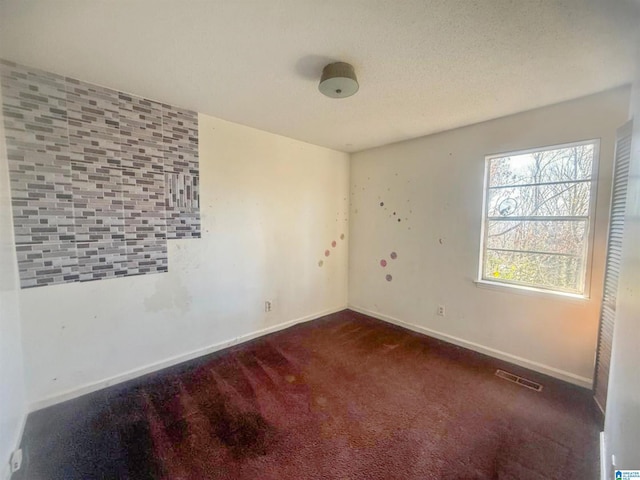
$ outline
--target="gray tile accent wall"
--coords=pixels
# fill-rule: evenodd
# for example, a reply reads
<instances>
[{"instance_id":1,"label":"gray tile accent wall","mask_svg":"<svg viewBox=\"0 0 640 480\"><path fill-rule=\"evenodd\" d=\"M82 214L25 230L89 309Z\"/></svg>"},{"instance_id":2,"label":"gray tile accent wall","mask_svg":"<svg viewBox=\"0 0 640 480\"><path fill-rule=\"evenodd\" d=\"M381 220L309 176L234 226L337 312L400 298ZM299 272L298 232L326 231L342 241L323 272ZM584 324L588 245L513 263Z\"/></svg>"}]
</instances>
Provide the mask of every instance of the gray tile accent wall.
<instances>
[{"instance_id":1,"label":"gray tile accent wall","mask_svg":"<svg viewBox=\"0 0 640 480\"><path fill-rule=\"evenodd\" d=\"M162 118L163 128L163 141L165 148L165 182L168 192L166 196L167 228L168 239L182 238L200 238L199 193L198 131L198 121L196 113L163 104Z\"/></svg>"},{"instance_id":2,"label":"gray tile accent wall","mask_svg":"<svg viewBox=\"0 0 640 480\"><path fill-rule=\"evenodd\" d=\"M1 60L0 65L16 245L22 288L45 285L162 272L168 270L167 239L200 238L198 143L198 113Z\"/></svg>"}]
</instances>

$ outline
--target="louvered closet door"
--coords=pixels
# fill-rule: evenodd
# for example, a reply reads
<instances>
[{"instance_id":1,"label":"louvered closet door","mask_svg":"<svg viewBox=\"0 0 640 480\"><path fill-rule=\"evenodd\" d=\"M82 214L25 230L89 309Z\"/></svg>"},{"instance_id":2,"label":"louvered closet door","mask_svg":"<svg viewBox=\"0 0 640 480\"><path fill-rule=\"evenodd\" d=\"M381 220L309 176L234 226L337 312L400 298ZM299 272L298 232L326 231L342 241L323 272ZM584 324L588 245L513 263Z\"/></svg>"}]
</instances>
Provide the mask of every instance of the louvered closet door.
<instances>
[{"instance_id":1,"label":"louvered closet door","mask_svg":"<svg viewBox=\"0 0 640 480\"><path fill-rule=\"evenodd\" d=\"M622 250L622 239L624 228L624 218L629 171L632 128L633 123L629 122L617 130L614 171L612 191L611 208L605 276L604 291L601 312L595 371L594 393L596 401L604 412L606 405L611 353L616 307L617 292Z\"/></svg>"}]
</instances>

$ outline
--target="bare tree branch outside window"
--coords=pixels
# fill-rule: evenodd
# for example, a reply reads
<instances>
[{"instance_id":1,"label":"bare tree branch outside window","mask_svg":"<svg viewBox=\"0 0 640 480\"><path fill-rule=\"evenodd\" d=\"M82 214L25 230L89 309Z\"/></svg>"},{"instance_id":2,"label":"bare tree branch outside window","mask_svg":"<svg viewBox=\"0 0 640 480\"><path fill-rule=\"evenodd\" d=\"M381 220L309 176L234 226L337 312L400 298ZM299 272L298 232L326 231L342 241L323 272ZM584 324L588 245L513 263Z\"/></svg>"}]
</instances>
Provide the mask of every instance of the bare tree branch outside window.
<instances>
[{"instance_id":1,"label":"bare tree branch outside window","mask_svg":"<svg viewBox=\"0 0 640 480\"><path fill-rule=\"evenodd\" d=\"M588 249L594 160L598 143L592 141L526 153L516 153L487 159L486 214L484 221L485 235L483 250L482 279L496 281L580 294L584 293L586 258Z\"/></svg>"}]
</instances>

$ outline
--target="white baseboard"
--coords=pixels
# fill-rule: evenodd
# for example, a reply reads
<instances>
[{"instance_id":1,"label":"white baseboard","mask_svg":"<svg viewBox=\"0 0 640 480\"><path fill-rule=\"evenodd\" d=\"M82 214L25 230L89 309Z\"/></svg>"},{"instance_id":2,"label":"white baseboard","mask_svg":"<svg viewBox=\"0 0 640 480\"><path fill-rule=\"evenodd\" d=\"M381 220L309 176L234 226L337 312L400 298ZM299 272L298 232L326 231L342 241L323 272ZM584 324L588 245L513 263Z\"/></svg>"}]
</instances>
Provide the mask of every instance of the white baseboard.
<instances>
[{"instance_id":1,"label":"white baseboard","mask_svg":"<svg viewBox=\"0 0 640 480\"><path fill-rule=\"evenodd\" d=\"M374 312L358 306L350 305L348 308L352 310L399 326L450 343L496 358L515 364L588 389L592 389L592 379L581 376L537 362L520 357L495 349L421 326L409 323L393 317L378 312Z\"/></svg>"},{"instance_id":2,"label":"white baseboard","mask_svg":"<svg viewBox=\"0 0 640 480\"><path fill-rule=\"evenodd\" d=\"M294 325L312 320L344 310L348 306L341 306L288 321L263 329L245 334L232 339L216 343L212 345L175 356L113 376L53 395L29 404L29 411L31 412L45 408L117 384L185 362L256 338L285 329Z\"/></svg>"},{"instance_id":3,"label":"white baseboard","mask_svg":"<svg viewBox=\"0 0 640 480\"><path fill-rule=\"evenodd\" d=\"M22 440L26 423L28 413L29 412L25 410L22 415L21 423L16 436L13 443L14 447L14 451L18 449ZM4 464L4 468L0 471L0 477L4 480L10 480L11 476L12 476L10 466L10 458L7 458ZM11 451L10 455L13 453Z\"/></svg>"},{"instance_id":4,"label":"white baseboard","mask_svg":"<svg viewBox=\"0 0 640 480\"><path fill-rule=\"evenodd\" d=\"M600 434L600 474L601 480L607 480L607 476L606 471L607 473L606 450L605 437L605 433L603 430Z\"/></svg>"}]
</instances>

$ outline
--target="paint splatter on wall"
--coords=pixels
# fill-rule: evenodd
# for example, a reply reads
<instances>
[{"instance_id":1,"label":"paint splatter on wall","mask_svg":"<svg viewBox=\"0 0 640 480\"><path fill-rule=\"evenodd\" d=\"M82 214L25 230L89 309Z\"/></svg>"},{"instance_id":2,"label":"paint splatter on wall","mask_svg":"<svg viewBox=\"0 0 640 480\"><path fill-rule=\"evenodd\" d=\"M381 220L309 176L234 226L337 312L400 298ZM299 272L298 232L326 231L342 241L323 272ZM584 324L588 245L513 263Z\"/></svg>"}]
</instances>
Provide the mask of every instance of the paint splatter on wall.
<instances>
[{"instance_id":1,"label":"paint splatter on wall","mask_svg":"<svg viewBox=\"0 0 640 480\"><path fill-rule=\"evenodd\" d=\"M384 258L379 261L379 263L380 267L385 268L389 265L389 262ZM393 251L392 251L389 256L391 260L396 260L397 258L397 252ZM387 274L386 273L385 278L388 282L392 281L393 278L391 274Z\"/></svg>"},{"instance_id":2,"label":"paint splatter on wall","mask_svg":"<svg viewBox=\"0 0 640 480\"><path fill-rule=\"evenodd\" d=\"M397 211L393 211L387 215L387 217L393 220L394 218L397 223L402 223L403 219L404 219L405 222L409 221L409 216L406 216L402 217L401 213L400 212L396 210ZM385 203L384 201L380 201L379 205L385 212L389 210L389 208L385 207ZM413 213L412 210L409 210L410 214ZM407 227L408 230L411 230L411 227ZM407 199L407 203L411 202ZM357 214L357 210L356 208L356 212ZM377 198L380 199L380 197Z\"/></svg>"},{"instance_id":3,"label":"paint splatter on wall","mask_svg":"<svg viewBox=\"0 0 640 480\"><path fill-rule=\"evenodd\" d=\"M330 244L332 248L336 248L338 246L338 242L334 239ZM332 252L328 249L327 248L324 252L324 257L329 257L331 253ZM318 264L319 267L323 267L324 263L324 261L319 259ZM340 241L345 239L345 234L341 233L339 239L340 237Z\"/></svg>"}]
</instances>

